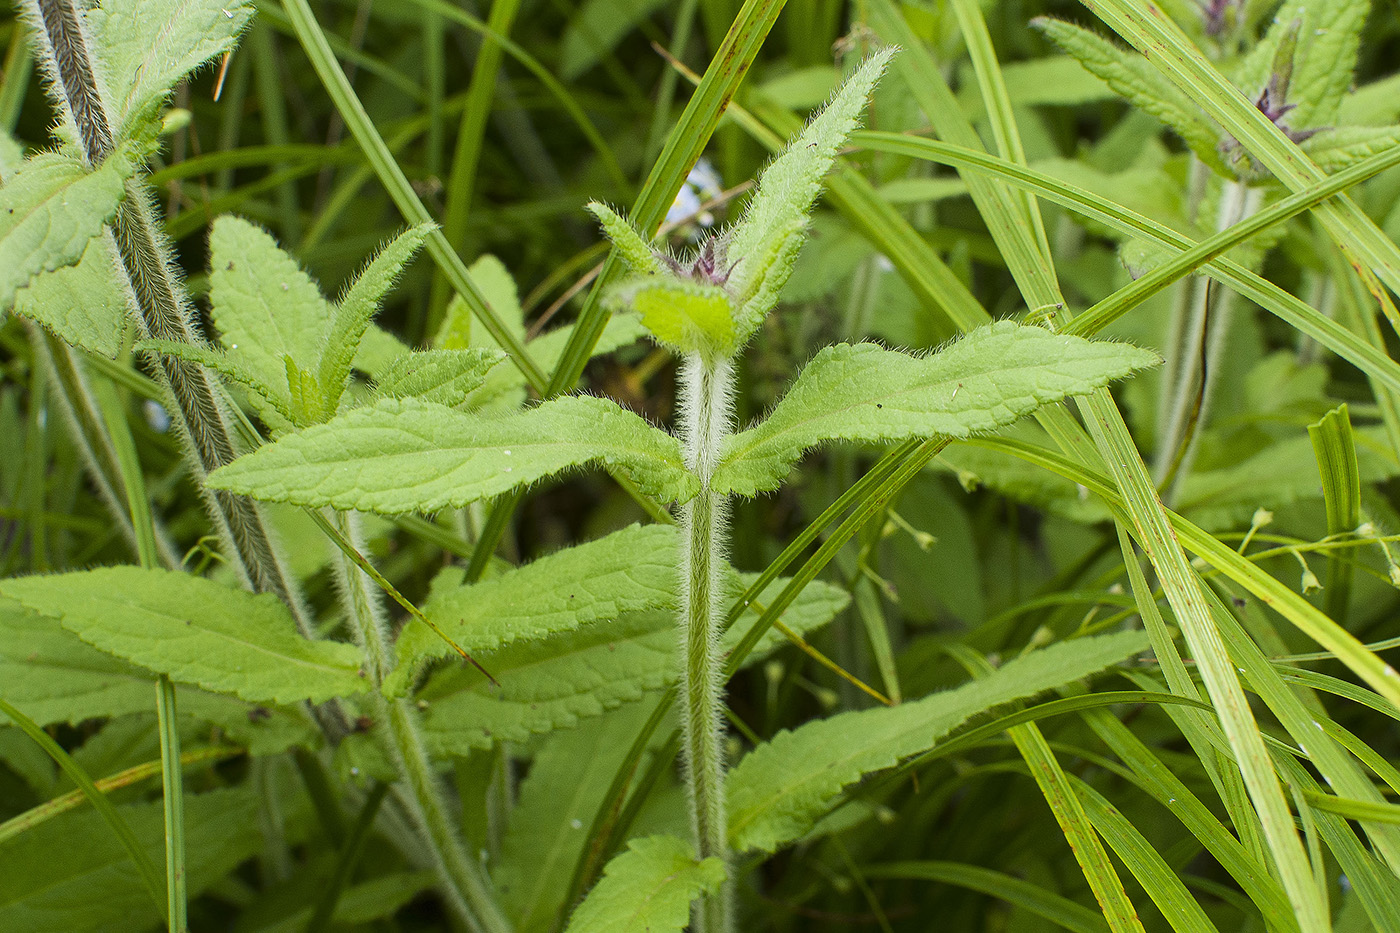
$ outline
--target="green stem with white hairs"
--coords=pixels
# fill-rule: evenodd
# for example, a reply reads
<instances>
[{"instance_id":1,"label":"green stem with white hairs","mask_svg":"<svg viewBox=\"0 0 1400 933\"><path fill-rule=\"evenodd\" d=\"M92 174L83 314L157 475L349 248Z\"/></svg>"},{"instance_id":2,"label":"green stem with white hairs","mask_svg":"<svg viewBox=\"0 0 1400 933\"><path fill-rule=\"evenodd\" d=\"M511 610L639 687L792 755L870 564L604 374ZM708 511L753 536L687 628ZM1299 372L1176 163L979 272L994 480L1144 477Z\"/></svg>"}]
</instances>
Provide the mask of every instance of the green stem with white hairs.
<instances>
[{"instance_id":1,"label":"green stem with white hairs","mask_svg":"<svg viewBox=\"0 0 1400 933\"><path fill-rule=\"evenodd\" d=\"M444 899L455 915L474 933L509 933L511 928L480 865L469 856L457 832L441 786L418 727L418 713L409 700L386 698L380 688L395 662L378 585L345 553L336 554L335 568L342 601L364 654L366 671L374 687L371 702L372 717L385 750L401 778L394 786L395 793L421 836L427 840ZM338 546L363 553L363 542L354 513L336 512L330 523Z\"/></svg>"},{"instance_id":2,"label":"green stem with white hairs","mask_svg":"<svg viewBox=\"0 0 1400 933\"><path fill-rule=\"evenodd\" d=\"M721 586L728 517L727 496L710 488L722 440L732 429L733 364L729 358L708 359L698 353L690 353L683 363L678 407L686 464L701 481L701 492L682 506L679 680L691 818L699 858L716 857L728 863L724 793L723 666L719 645L726 606ZM721 933L732 927L732 885L727 882L718 894L703 897L696 908L695 929L700 933Z\"/></svg>"}]
</instances>

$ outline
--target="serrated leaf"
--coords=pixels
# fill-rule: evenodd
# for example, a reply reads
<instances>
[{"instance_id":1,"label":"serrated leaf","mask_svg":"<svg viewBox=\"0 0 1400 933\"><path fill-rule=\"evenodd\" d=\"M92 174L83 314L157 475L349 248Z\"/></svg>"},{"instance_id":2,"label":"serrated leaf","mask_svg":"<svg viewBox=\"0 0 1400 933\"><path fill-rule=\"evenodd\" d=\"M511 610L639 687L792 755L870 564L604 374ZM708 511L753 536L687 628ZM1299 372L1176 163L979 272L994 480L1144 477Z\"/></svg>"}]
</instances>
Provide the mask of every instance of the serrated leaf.
<instances>
[{"instance_id":1,"label":"serrated leaf","mask_svg":"<svg viewBox=\"0 0 1400 933\"><path fill-rule=\"evenodd\" d=\"M748 495L778 486L794 462L809 447L836 438L872 442L938 435L964 437L1005 425L1045 403L1083 393L1159 361L1154 353L1123 344L1084 341L1040 328L1003 321L979 328L936 354L920 358L867 344L831 346L819 352L766 420L726 439L713 483L716 489Z\"/></svg>"},{"instance_id":2,"label":"serrated leaf","mask_svg":"<svg viewBox=\"0 0 1400 933\"><path fill-rule=\"evenodd\" d=\"M60 624L57 619L27 610L17 603L0 600L0 696L43 727L56 724L76 725L90 719L117 717L154 710L154 674L90 646ZM319 737L304 712L274 706L252 707L239 699L182 686L177 691L180 715L217 724L232 740L245 746L252 755L274 754L294 745L314 746Z\"/></svg>"},{"instance_id":3,"label":"serrated leaf","mask_svg":"<svg viewBox=\"0 0 1400 933\"><path fill-rule=\"evenodd\" d=\"M229 215L216 218L210 234L210 312L226 352L239 359L263 386L287 385L285 357L290 356L301 369L315 373L321 359L326 329L333 311L316 284L265 230L241 218Z\"/></svg>"},{"instance_id":4,"label":"serrated leaf","mask_svg":"<svg viewBox=\"0 0 1400 933\"><path fill-rule=\"evenodd\" d=\"M412 398L453 407L460 405L482 386L490 370L507 357L502 351L482 348L417 351L394 359L377 379L376 396L393 398Z\"/></svg>"},{"instance_id":5,"label":"serrated leaf","mask_svg":"<svg viewBox=\"0 0 1400 933\"><path fill-rule=\"evenodd\" d=\"M435 581L430 599L422 606L424 613L470 655L493 651L518 640L538 639L634 611L674 605L677 558L677 535L675 527L659 525L631 526L594 541L567 548L489 580L469 585L452 586L446 581ZM396 646L400 669L410 668L427 658L446 656L451 649L440 637L418 619L403 628Z\"/></svg>"},{"instance_id":6,"label":"serrated leaf","mask_svg":"<svg viewBox=\"0 0 1400 933\"><path fill-rule=\"evenodd\" d=\"M1090 675L1147 648L1148 640L1143 632L1124 632L1061 642L1010 661L982 679L897 706L847 712L780 733L744 757L727 778L730 840L736 850L772 852L806 834L840 797L844 788L871 772L888 768L902 759L927 750L958 725L1001 704L1028 697Z\"/></svg>"},{"instance_id":7,"label":"serrated leaf","mask_svg":"<svg viewBox=\"0 0 1400 933\"><path fill-rule=\"evenodd\" d=\"M484 254L475 261L468 270L472 280L508 330L523 342L526 333L516 283L503 263L495 255ZM456 295L450 303L443 321L433 342L434 347L440 349L461 349L473 346L499 348L498 344L485 328L473 328L473 313L466 302Z\"/></svg>"},{"instance_id":8,"label":"serrated leaf","mask_svg":"<svg viewBox=\"0 0 1400 933\"><path fill-rule=\"evenodd\" d=\"M885 49L868 58L805 129L759 177L755 194L738 224L728 236L727 259L735 263L728 282L743 315L737 322L741 342L751 334L771 308L771 302L764 306L750 300L763 289L774 302L789 274L797 250L784 246L803 227L838 150L856 126L866 100L893 55L894 49Z\"/></svg>"},{"instance_id":9,"label":"serrated leaf","mask_svg":"<svg viewBox=\"0 0 1400 933\"><path fill-rule=\"evenodd\" d=\"M108 358L115 358L121 349L129 320L129 297L116 268L109 234L103 233L90 240L77 263L36 276L15 295L14 312L45 327L61 339L73 345Z\"/></svg>"},{"instance_id":10,"label":"serrated leaf","mask_svg":"<svg viewBox=\"0 0 1400 933\"><path fill-rule=\"evenodd\" d=\"M1356 66L1360 35L1370 9L1369 0L1290 0L1275 12L1266 37L1251 49L1241 66L1237 81L1244 95L1253 100L1268 83L1276 50L1291 32L1295 21L1301 25L1296 34L1287 100L1276 102L1296 105L1284 120L1295 131L1334 123L1342 97L1350 90Z\"/></svg>"},{"instance_id":11,"label":"serrated leaf","mask_svg":"<svg viewBox=\"0 0 1400 933\"><path fill-rule=\"evenodd\" d=\"M152 674L90 646L60 626L57 620L26 609L14 601L0 601L0 695L42 726L60 723L75 724L89 718L123 715L153 709Z\"/></svg>"},{"instance_id":12,"label":"serrated leaf","mask_svg":"<svg viewBox=\"0 0 1400 933\"><path fill-rule=\"evenodd\" d=\"M547 737L534 757L526 778L521 782L501 846L500 862L493 875L503 906L517 933L548 933L554 928L568 892L561 879L567 879L589 843L588 829L607 794L610 783L655 704L655 699L648 703L636 703L574 729Z\"/></svg>"},{"instance_id":13,"label":"serrated leaf","mask_svg":"<svg viewBox=\"0 0 1400 933\"><path fill-rule=\"evenodd\" d=\"M1048 18L1038 18L1032 23L1089 71L1106 83L1117 93L1176 132L1199 158L1222 174L1229 175L1218 150L1222 135L1208 118L1144 57L1132 51L1125 50L1089 31L1065 22Z\"/></svg>"},{"instance_id":14,"label":"serrated leaf","mask_svg":"<svg viewBox=\"0 0 1400 933\"><path fill-rule=\"evenodd\" d=\"M299 634L286 606L274 596L237 590L185 573L125 566L0 581L0 594L40 613L61 619L64 626L94 646L176 680L257 702L321 701L362 692L367 683L359 674L359 652L351 645L327 641L311 642Z\"/></svg>"},{"instance_id":15,"label":"serrated leaf","mask_svg":"<svg viewBox=\"0 0 1400 933\"><path fill-rule=\"evenodd\" d=\"M0 863L7 867L0 875L0 929L28 933L128 933L153 927L161 921L124 848L95 811L84 809L63 814L0 844ZM184 796L187 891L192 898L222 878L263 846L263 837L257 826L258 798L251 789L245 787ZM157 865L164 857L163 805L158 801L117 807L117 812L129 823L139 843Z\"/></svg>"},{"instance_id":16,"label":"serrated leaf","mask_svg":"<svg viewBox=\"0 0 1400 933\"><path fill-rule=\"evenodd\" d=\"M621 299L638 313L644 326L658 341L682 354L697 351L710 355L731 355L736 345L733 314L728 296L722 288L657 276L634 282L620 290Z\"/></svg>"},{"instance_id":17,"label":"serrated leaf","mask_svg":"<svg viewBox=\"0 0 1400 933\"><path fill-rule=\"evenodd\" d=\"M672 836L658 835L630 841L628 850L610 860L604 870L604 875L571 917L565 933L615 933L622 930L655 933L683 930L689 921L691 902L702 894L716 891L725 880L726 872L722 861L716 858L697 861L690 844Z\"/></svg>"},{"instance_id":18,"label":"serrated leaf","mask_svg":"<svg viewBox=\"0 0 1400 933\"><path fill-rule=\"evenodd\" d=\"M655 252L630 223L606 205L599 202L590 202L586 207L599 221L606 235L633 272L639 274L650 274L660 272L663 267Z\"/></svg>"},{"instance_id":19,"label":"serrated leaf","mask_svg":"<svg viewBox=\"0 0 1400 933\"><path fill-rule=\"evenodd\" d=\"M673 608L632 613L536 641L518 642L497 652L481 654L479 658L501 685L492 685L478 671L462 666L436 672L416 696L427 705L422 728L430 748L438 755L464 754L472 749L490 747L495 741L524 741L532 735L573 726L581 719L598 715L672 683L676 675L675 653L676 635ZM815 581L807 586L781 619L800 636L829 622L849 601L845 590ZM788 642L778 629L770 629L745 659L745 666L756 664ZM722 637L723 652L731 651L759 614L751 609ZM760 604L790 582L779 578L759 598ZM740 575L739 587L752 583L753 575Z\"/></svg>"},{"instance_id":20,"label":"serrated leaf","mask_svg":"<svg viewBox=\"0 0 1400 933\"><path fill-rule=\"evenodd\" d=\"M138 131L137 123L155 119L166 98L180 80L205 63L231 49L254 13L254 4L240 0L106 0L86 13L86 19L106 87L104 95L124 136Z\"/></svg>"},{"instance_id":21,"label":"serrated leaf","mask_svg":"<svg viewBox=\"0 0 1400 933\"><path fill-rule=\"evenodd\" d=\"M406 230L385 246L366 267L347 290L332 314L317 372L318 381L325 395L325 417L336 413L362 338L384 297L434 228L433 224L420 224Z\"/></svg>"},{"instance_id":22,"label":"serrated leaf","mask_svg":"<svg viewBox=\"0 0 1400 933\"><path fill-rule=\"evenodd\" d=\"M1352 126L1326 130L1306 140L1302 147L1324 173L1333 174L1367 158L1400 145L1400 126L1373 127L1367 126Z\"/></svg>"},{"instance_id":23,"label":"serrated leaf","mask_svg":"<svg viewBox=\"0 0 1400 933\"><path fill-rule=\"evenodd\" d=\"M600 462L623 468L644 490L662 499L687 499L696 492L696 482L684 466L678 441L607 399L569 396L549 401L524 412L504 417L490 417L414 400L384 399L258 449L209 475L209 485L271 501L393 514L453 507L499 494L559 472Z\"/></svg>"},{"instance_id":24,"label":"serrated leaf","mask_svg":"<svg viewBox=\"0 0 1400 933\"><path fill-rule=\"evenodd\" d=\"M125 180L135 169L124 153L119 151L92 172L77 160L55 153L39 154L26 161L0 190L0 310L9 310L15 303L16 293L41 273L77 263L125 198Z\"/></svg>"}]
</instances>

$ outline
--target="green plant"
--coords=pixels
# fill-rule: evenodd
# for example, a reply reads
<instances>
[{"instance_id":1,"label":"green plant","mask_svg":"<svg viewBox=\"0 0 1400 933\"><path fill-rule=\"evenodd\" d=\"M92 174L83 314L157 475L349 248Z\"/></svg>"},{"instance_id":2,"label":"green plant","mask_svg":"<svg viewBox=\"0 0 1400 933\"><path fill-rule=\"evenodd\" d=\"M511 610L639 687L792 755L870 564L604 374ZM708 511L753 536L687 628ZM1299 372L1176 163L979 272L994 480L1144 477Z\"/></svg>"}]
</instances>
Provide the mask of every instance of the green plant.
<instances>
[{"instance_id":1,"label":"green plant","mask_svg":"<svg viewBox=\"0 0 1400 933\"><path fill-rule=\"evenodd\" d=\"M28 0L8 29L0 105L0 592L0 862L0 928L37 931L226 928L522 931L901 929L1399 931L1395 671L1392 477L1400 473L1399 373L1381 326L1398 326L1396 83L1374 64L1400 25L1360 3L1096 2L1089 7L1139 54L1068 21L1054 5L860 3L794 5L775 43L783 2L492 4L487 21L441 0L361 6L205 2ZM733 222L710 226L735 190L661 224L702 152L726 179L758 177ZM669 27L678 61L652 64L637 37ZM218 61L219 105L189 90L191 73ZM700 43L709 67L693 76L683 62Z\"/></svg>"}]
</instances>

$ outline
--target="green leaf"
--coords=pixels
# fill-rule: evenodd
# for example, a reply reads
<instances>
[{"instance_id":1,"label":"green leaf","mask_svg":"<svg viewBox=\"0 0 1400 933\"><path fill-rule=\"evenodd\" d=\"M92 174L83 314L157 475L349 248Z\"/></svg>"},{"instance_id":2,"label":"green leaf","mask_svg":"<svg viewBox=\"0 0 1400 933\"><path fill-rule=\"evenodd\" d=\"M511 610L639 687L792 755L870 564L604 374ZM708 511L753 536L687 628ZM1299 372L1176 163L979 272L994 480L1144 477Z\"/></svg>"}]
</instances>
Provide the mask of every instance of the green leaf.
<instances>
[{"instance_id":1,"label":"green leaf","mask_svg":"<svg viewBox=\"0 0 1400 933\"><path fill-rule=\"evenodd\" d=\"M1317 498L1322 491L1316 473L1314 447L1307 437L1295 436L1267 446L1252 456L1213 470L1192 473L1184 480L1179 496L1178 510L1199 525L1209 528L1223 528L1242 522L1246 523L1257 508L1277 509L1297 502ZM1357 482L1377 482L1393 476L1400 471L1383 428L1375 427L1355 431L1357 446L1352 458L1352 468L1358 470ZM1333 531L1353 530L1360 519Z\"/></svg>"},{"instance_id":2,"label":"green leaf","mask_svg":"<svg viewBox=\"0 0 1400 933\"><path fill-rule=\"evenodd\" d=\"M1304 142L1303 148L1323 172L1333 174L1375 155L1400 145L1400 126L1371 127L1367 126L1352 126L1326 130Z\"/></svg>"},{"instance_id":3,"label":"green leaf","mask_svg":"<svg viewBox=\"0 0 1400 933\"><path fill-rule=\"evenodd\" d=\"M877 442L935 435L964 437L1008 424L1041 405L1090 390L1157 362L1156 354L1127 345L1085 341L1039 328L1003 321L975 330L935 355L920 358L867 344L831 346L819 352L765 421L727 438L713 483L716 488L745 495L777 487L805 449L831 439Z\"/></svg>"},{"instance_id":4,"label":"green leaf","mask_svg":"<svg viewBox=\"0 0 1400 933\"><path fill-rule=\"evenodd\" d=\"M362 338L384 297L434 228L432 224L420 224L406 230L385 246L367 266L348 289L333 312L317 374L318 383L326 394L324 415L328 417L336 413Z\"/></svg>"},{"instance_id":5,"label":"green leaf","mask_svg":"<svg viewBox=\"0 0 1400 933\"><path fill-rule=\"evenodd\" d=\"M865 102L894 53L894 49L881 50L865 61L823 110L760 176L756 191L743 216L730 235L725 254L734 265L728 284L739 308L738 325L739 343L751 335L776 301L778 294L790 273L797 249L789 243L795 233L805 227L807 217L838 151L857 124Z\"/></svg>"},{"instance_id":6,"label":"green leaf","mask_svg":"<svg viewBox=\"0 0 1400 933\"><path fill-rule=\"evenodd\" d=\"M153 675L94 648L63 629L55 619L37 614L9 600L0 602L0 695L42 726L63 723L75 724L89 718L122 715L154 708Z\"/></svg>"},{"instance_id":7,"label":"green leaf","mask_svg":"<svg viewBox=\"0 0 1400 933\"><path fill-rule=\"evenodd\" d=\"M487 417L414 400L384 399L258 449L209 475L209 485L266 500L392 514L456 507L504 492L569 469L599 462L623 468L645 491L662 499L687 499L696 492L696 481L684 468L679 442L607 399L568 396L507 417Z\"/></svg>"},{"instance_id":8,"label":"green leaf","mask_svg":"<svg viewBox=\"0 0 1400 933\"><path fill-rule=\"evenodd\" d=\"M122 933L148 929L160 922L154 905L141 887L127 853L94 811L83 809L64 814L0 844L0 863L7 867L0 875L0 929L30 933ZM202 892L262 848L264 841L258 826L259 799L252 790L245 787L184 796L187 889L191 897ZM152 860L158 864L165 858L162 804L158 801L117 807Z\"/></svg>"},{"instance_id":9,"label":"green leaf","mask_svg":"<svg viewBox=\"0 0 1400 933\"><path fill-rule=\"evenodd\" d=\"M15 303L17 293L39 274L81 261L93 239L114 215L125 196L125 180L135 169L130 161L120 150L92 172L75 159L52 153L40 154L26 161L0 190L0 310L9 310Z\"/></svg>"},{"instance_id":10,"label":"green leaf","mask_svg":"<svg viewBox=\"0 0 1400 933\"><path fill-rule=\"evenodd\" d=\"M14 173L22 166L24 159L24 147L4 128L0 128L0 186L8 182Z\"/></svg>"},{"instance_id":11,"label":"green leaf","mask_svg":"<svg viewBox=\"0 0 1400 933\"><path fill-rule=\"evenodd\" d=\"M346 888L337 901L332 920L332 929L373 926L374 922L390 917L433 886L436 880L433 871L400 871L376 877ZM314 902L278 920L256 928L257 933L305 933L314 909ZM311 877L291 880L292 885L301 880L305 897L312 899L321 893L321 878L308 872Z\"/></svg>"},{"instance_id":12,"label":"green leaf","mask_svg":"<svg viewBox=\"0 0 1400 933\"><path fill-rule=\"evenodd\" d=\"M241 0L106 0L85 14L106 87L104 95L121 130L113 134L122 137L139 131L138 123L155 120L169 93L181 79L208 61L232 49L254 13L254 4Z\"/></svg>"},{"instance_id":13,"label":"green leaf","mask_svg":"<svg viewBox=\"0 0 1400 933\"><path fill-rule=\"evenodd\" d=\"M726 878L725 866L719 858L696 861L690 844L672 836L657 835L630 841L628 851L615 856L604 869L604 876L574 912L565 933L613 933L624 930L660 933L683 930L689 922L691 901L702 894L716 891Z\"/></svg>"},{"instance_id":14,"label":"green leaf","mask_svg":"<svg viewBox=\"0 0 1400 933\"><path fill-rule=\"evenodd\" d=\"M570 547L480 583L462 586L459 568L441 574L422 609L437 625L469 654L493 651L518 640L535 640L637 610L674 606L677 529L663 525L633 525L597 540ZM410 667L427 658L446 656L451 648L420 620L413 620L401 631L396 647L400 668Z\"/></svg>"},{"instance_id":15,"label":"green leaf","mask_svg":"<svg viewBox=\"0 0 1400 933\"><path fill-rule=\"evenodd\" d=\"M1033 24L1092 73L1133 104L1175 131L1201 160L1223 174L1228 174L1218 149L1222 135L1204 114L1142 55L1122 49L1089 31L1066 22L1047 18L1036 18Z\"/></svg>"},{"instance_id":16,"label":"green leaf","mask_svg":"<svg viewBox=\"0 0 1400 933\"><path fill-rule=\"evenodd\" d=\"M535 755L526 778L521 782L502 843L500 861L493 875L506 914L515 922L516 933L547 933L554 929L568 893L567 879L590 843L587 831L604 800L612 777L625 760L635 738L655 706L654 698L650 703L637 703L574 729L549 736Z\"/></svg>"},{"instance_id":17,"label":"green leaf","mask_svg":"<svg viewBox=\"0 0 1400 933\"><path fill-rule=\"evenodd\" d=\"M252 594L184 573L124 566L0 581L0 594L43 614L53 616L90 644L178 681L233 694L250 701L288 703L303 700L318 702L363 691L367 683L359 674L359 653L353 646L329 641L311 642L299 635L286 605L270 594Z\"/></svg>"},{"instance_id":18,"label":"green leaf","mask_svg":"<svg viewBox=\"0 0 1400 933\"><path fill-rule=\"evenodd\" d=\"M485 253L468 270L473 282L498 316L504 328L516 339L523 342L526 334L523 316L515 282L504 264L495 256ZM434 348L447 349L460 349L473 346L499 348L499 342L485 329L475 330L472 325L473 310L465 300L456 295L449 304L446 314L433 343Z\"/></svg>"},{"instance_id":19,"label":"green leaf","mask_svg":"<svg viewBox=\"0 0 1400 933\"><path fill-rule=\"evenodd\" d=\"M967 719L1001 704L1022 699L1094 673L1146 648L1148 640L1140 631L1064 641L1013 660L986 677L943 692L895 706L843 713L782 732L744 757L728 777L730 839L736 849L771 852L802 837L840 798L843 788L871 772L890 767L902 759L926 750Z\"/></svg>"},{"instance_id":20,"label":"green leaf","mask_svg":"<svg viewBox=\"0 0 1400 933\"><path fill-rule=\"evenodd\" d=\"M210 290L211 314L226 352L266 386L287 386L285 358L289 356L303 371L316 372L321 361L326 329L333 311L316 284L267 232L242 218L225 215L215 221L210 234Z\"/></svg>"},{"instance_id":21,"label":"green leaf","mask_svg":"<svg viewBox=\"0 0 1400 933\"><path fill-rule=\"evenodd\" d=\"M154 674L95 648L62 627L57 619L27 610L16 602L0 600L0 696L41 725L77 724L90 719L117 717L139 712L151 712L154 704ZM178 706L182 716L217 724L227 735L256 755L273 754L293 745L314 746L318 738L304 711L269 706L255 707L232 697L204 692L191 687L178 688Z\"/></svg>"},{"instance_id":22,"label":"green leaf","mask_svg":"<svg viewBox=\"0 0 1400 933\"><path fill-rule=\"evenodd\" d=\"M681 354L699 351L708 357L730 355L736 347L733 313L727 293L720 287L676 280L666 276L656 276L626 284L616 291L616 300L638 311L643 324L658 341Z\"/></svg>"},{"instance_id":23,"label":"green leaf","mask_svg":"<svg viewBox=\"0 0 1400 933\"><path fill-rule=\"evenodd\" d=\"M1314 128L1335 123L1341 100L1351 88L1356 66L1360 35L1371 5L1367 0L1291 0L1275 11L1267 36L1247 54L1236 82L1247 97L1254 99L1268 83L1276 49L1292 31L1293 24L1298 21L1288 94L1283 102L1294 106L1284 121L1292 130Z\"/></svg>"},{"instance_id":24,"label":"green leaf","mask_svg":"<svg viewBox=\"0 0 1400 933\"><path fill-rule=\"evenodd\" d=\"M571 17L564 31L559 47L559 76L566 81L574 81L612 51L623 37L658 9L666 4L666 0L585 0Z\"/></svg>"},{"instance_id":25,"label":"green leaf","mask_svg":"<svg viewBox=\"0 0 1400 933\"><path fill-rule=\"evenodd\" d=\"M473 348L467 349L417 351L394 359L377 379L376 396L391 398L413 398L452 407L461 405L482 386L489 372L507 357L503 352L495 349Z\"/></svg>"},{"instance_id":26,"label":"green leaf","mask_svg":"<svg viewBox=\"0 0 1400 933\"><path fill-rule=\"evenodd\" d=\"M523 741L536 734L570 726L666 686L676 680L674 607L631 613L534 641L519 641L499 651L476 656L501 684L492 685L476 670L461 665L435 673L415 697L427 705L422 725L428 744L437 755L464 754L474 748L490 747L495 741ZM850 600L844 589L813 581L781 617L800 636L828 623ZM772 627L744 660L751 666L788 643L784 634ZM751 608L723 637L723 651L730 652L759 616ZM764 604L790 582L780 577L757 600ZM755 577L741 574L740 583L748 585Z\"/></svg>"},{"instance_id":27,"label":"green leaf","mask_svg":"<svg viewBox=\"0 0 1400 933\"><path fill-rule=\"evenodd\" d=\"M128 295L121 283L108 237L103 234L90 240L77 263L36 276L16 294L13 309L15 313L40 324L68 343L111 359L118 355L130 320Z\"/></svg>"},{"instance_id":28,"label":"green leaf","mask_svg":"<svg viewBox=\"0 0 1400 933\"><path fill-rule=\"evenodd\" d=\"M662 271L663 265L651 247L630 223L606 205L595 201L585 207L597 217L605 233L632 271L639 274L650 274Z\"/></svg>"}]
</instances>

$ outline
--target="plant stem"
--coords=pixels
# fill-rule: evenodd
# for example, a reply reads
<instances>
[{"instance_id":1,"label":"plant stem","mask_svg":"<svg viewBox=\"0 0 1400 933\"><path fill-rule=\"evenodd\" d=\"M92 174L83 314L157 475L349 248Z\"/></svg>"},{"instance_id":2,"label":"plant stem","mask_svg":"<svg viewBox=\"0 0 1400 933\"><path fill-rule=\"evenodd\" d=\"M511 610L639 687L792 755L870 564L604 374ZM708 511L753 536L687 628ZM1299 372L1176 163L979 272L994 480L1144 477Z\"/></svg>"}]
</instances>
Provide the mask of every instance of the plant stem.
<instances>
[{"instance_id":1,"label":"plant stem","mask_svg":"<svg viewBox=\"0 0 1400 933\"><path fill-rule=\"evenodd\" d=\"M250 499L206 488L203 479L209 472L233 460L238 451L230 413L214 375L201 366L169 357L159 359L155 369L185 451L185 459L230 565L241 582L251 590L274 593L288 605L303 635L315 638L313 618L260 507ZM139 177L126 181L126 196L112 225L117 257L134 296L141 326L147 336L199 345L203 343L189 299L153 211L149 189ZM94 166L105 160L116 148L107 108L97 81L82 24L82 12L74 0L27 0L33 20L42 27L36 32L36 45L50 75L57 108L74 123L86 157ZM334 742L348 730L337 703L311 709L324 733Z\"/></svg>"},{"instance_id":2,"label":"plant stem","mask_svg":"<svg viewBox=\"0 0 1400 933\"><path fill-rule=\"evenodd\" d=\"M686 463L700 480L701 492L682 507L679 690L681 698L686 769L693 828L699 858L716 857L728 863L725 817L722 703L723 683L719 640L725 613L721 578L728 516L726 496L712 491L711 480L719 458L720 443L731 429L732 361L723 358L711 361L693 353L684 361L678 403ZM732 926L731 884L727 881L718 895L702 896L694 922L697 933L722 933Z\"/></svg>"},{"instance_id":3,"label":"plant stem","mask_svg":"<svg viewBox=\"0 0 1400 933\"><path fill-rule=\"evenodd\" d=\"M366 671L374 687L371 700L374 721L380 726L379 735L402 780L395 785L395 791L420 833L429 843L443 895L454 912L471 930L483 933L510 933L510 926L480 866L468 856L457 832L417 724L417 711L407 699L389 700L379 688L394 665L387 627L376 583L345 555L337 550L335 564L342 598L365 658ZM362 537L353 513L336 512L333 522L336 531L357 550L363 551Z\"/></svg>"},{"instance_id":4,"label":"plant stem","mask_svg":"<svg viewBox=\"0 0 1400 933\"><path fill-rule=\"evenodd\" d=\"M173 933L187 933L186 873L181 753L178 726L175 689L168 676L161 674L157 683L157 706L160 735L167 877L166 876L168 929Z\"/></svg>"}]
</instances>

